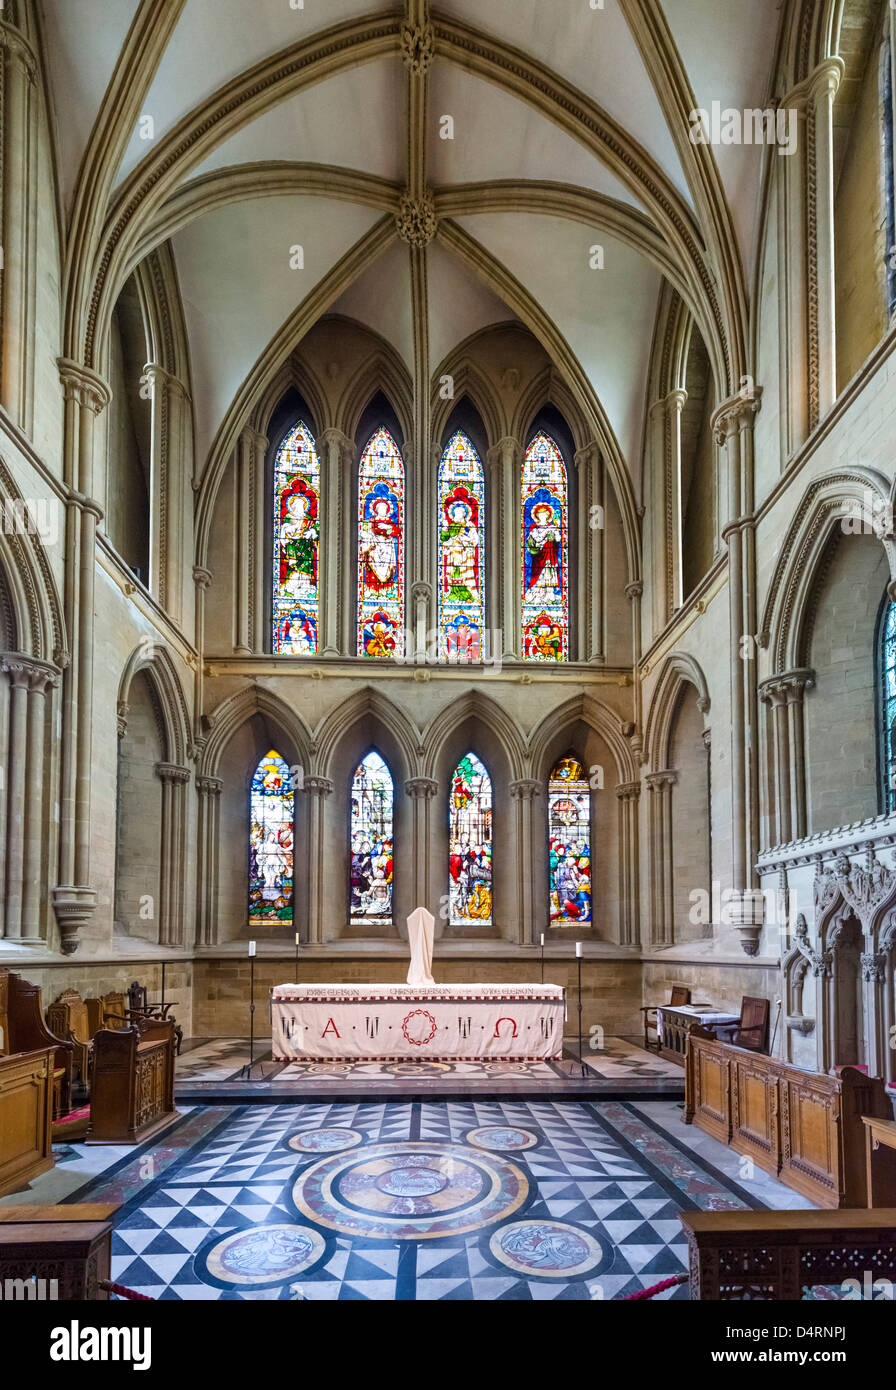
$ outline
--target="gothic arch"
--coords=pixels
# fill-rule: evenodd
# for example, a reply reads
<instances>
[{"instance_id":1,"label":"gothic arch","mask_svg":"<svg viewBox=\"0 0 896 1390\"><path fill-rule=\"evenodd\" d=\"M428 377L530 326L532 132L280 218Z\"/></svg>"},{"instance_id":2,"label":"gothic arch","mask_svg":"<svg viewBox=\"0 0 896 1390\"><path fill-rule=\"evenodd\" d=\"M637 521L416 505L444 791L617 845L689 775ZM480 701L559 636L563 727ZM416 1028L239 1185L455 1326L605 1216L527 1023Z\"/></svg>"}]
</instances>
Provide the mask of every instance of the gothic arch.
<instances>
[{"instance_id":1,"label":"gothic arch","mask_svg":"<svg viewBox=\"0 0 896 1390\"><path fill-rule=\"evenodd\" d=\"M161 722L166 761L181 766L185 766L191 750L190 723L187 704L174 662L169 652L158 644L141 642L128 659L123 671L118 692L118 716L126 722L128 698L132 682L138 672L144 672L149 682Z\"/></svg>"},{"instance_id":2,"label":"gothic arch","mask_svg":"<svg viewBox=\"0 0 896 1390\"><path fill-rule=\"evenodd\" d=\"M209 778L217 777L223 752L236 731L256 713L270 720L273 726L289 739L303 768L310 768L313 742L303 717L272 692L258 685L253 685L226 698L203 721L205 738L196 777Z\"/></svg>"},{"instance_id":3,"label":"gothic arch","mask_svg":"<svg viewBox=\"0 0 896 1390\"><path fill-rule=\"evenodd\" d=\"M666 659L660 673L646 722L644 751L652 772L661 771L669 767L670 745L675 717L684 686L689 684L695 689L698 708L705 717L709 712L711 702L706 678L698 662L685 652L675 652Z\"/></svg>"},{"instance_id":4,"label":"gothic arch","mask_svg":"<svg viewBox=\"0 0 896 1390\"><path fill-rule=\"evenodd\" d=\"M0 563L6 579L9 605L14 616L15 631L20 650L39 659L67 666L67 645L61 599L37 526L44 520L38 512L34 524L28 525L28 510L21 492L4 461L0 457L0 506L8 516L4 524L0 525ZM60 529L64 528L64 506L60 497L51 495L46 520Z\"/></svg>"},{"instance_id":5,"label":"gothic arch","mask_svg":"<svg viewBox=\"0 0 896 1390\"><path fill-rule=\"evenodd\" d=\"M377 334L362 325L346 319L345 324L353 327L365 336L374 340L374 351L366 360L360 370L352 376L339 401L335 416L337 426L348 439L354 439L366 408L379 392L385 396L394 410L402 430L405 450L413 438L413 389L407 369L395 349Z\"/></svg>"},{"instance_id":6,"label":"gothic arch","mask_svg":"<svg viewBox=\"0 0 896 1390\"><path fill-rule=\"evenodd\" d=\"M605 704L593 697L584 694L571 697L549 713L532 732L529 741L529 762L532 776L543 781L549 775L552 746L567 729L581 723L593 730L606 744L614 759L617 784L636 782L638 773L629 742L622 733L622 724L618 715Z\"/></svg>"},{"instance_id":7,"label":"gothic arch","mask_svg":"<svg viewBox=\"0 0 896 1390\"><path fill-rule=\"evenodd\" d=\"M268 432L273 417L281 402L290 390L295 390L307 404L317 430L322 433L328 416L324 392L313 368L294 353L280 366L257 401L249 419L249 426L264 438L268 438Z\"/></svg>"},{"instance_id":8,"label":"gothic arch","mask_svg":"<svg viewBox=\"0 0 896 1390\"><path fill-rule=\"evenodd\" d=\"M399 784L400 778L414 776L419 763L420 740L417 728L400 709L373 687L367 687L349 697L324 717L314 732L315 770L323 777L330 776L341 745L353 728L366 719L378 724L390 734L405 766L391 768L394 781Z\"/></svg>"},{"instance_id":9,"label":"gothic arch","mask_svg":"<svg viewBox=\"0 0 896 1390\"><path fill-rule=\"evenodd\" d=\"M869 500L877 515L886 510L890 495L890 482L876 470L857 465L851 469L825 474L810 483L795 510L766 599L759 641L769 651L772 674L778 674L798 669L801 664L805 627L810 611L810 598L832 531L846 521L855 528L861 527L863 517L870 528ZM888 534L880 538L887 557L892 584L896 577L896 541Z\"/></svg>"},{"instance_id":10,"label":"gothic arch","mask_svg":"<svg viewBox=\"0 0 896 1390\"><path fill-rule=\"evenodd\" d=\"M477 720L494 735L508 767L510 779L517 779L526 776L526 748L524 739L515 723L495 700L472 689L454 700L435 716L427 726L422 737L423 755L423 774L435 778L443 749L459 726L470 720Z\"/></svg>"},{"instance_id":11,"label":"gothic arch","mask_svg":"<svg viewBox=\"0 0 896 1390\"><path fill-rule=\"evenodd\" d=\"M498 325L490 325L487 329L481 330L467 339L444 358L433 373L432 386L432 434L434 441L441 441L451 414L465 396L478 413L485 429L489 448L493 447L507 432L505 416L491 382L477 364L469 358L470 346ZM439 383L446 374L453 379L453 394L450 399L442 399L439 393Z\"/></svg>"}]
</instances>

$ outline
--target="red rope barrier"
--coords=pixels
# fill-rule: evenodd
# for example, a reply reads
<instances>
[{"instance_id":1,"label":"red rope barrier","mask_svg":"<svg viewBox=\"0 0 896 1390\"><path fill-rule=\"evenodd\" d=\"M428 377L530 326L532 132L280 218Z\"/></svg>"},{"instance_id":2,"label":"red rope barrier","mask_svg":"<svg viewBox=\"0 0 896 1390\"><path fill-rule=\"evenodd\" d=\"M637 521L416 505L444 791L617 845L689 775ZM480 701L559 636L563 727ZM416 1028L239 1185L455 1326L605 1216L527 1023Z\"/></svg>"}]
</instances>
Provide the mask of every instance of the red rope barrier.
<instances>
[{"instance_id":1,"label":"red rope barrier","mask_svg":"<svg viewBox=\"0 0 896 1390\"><path fill-rule=\"evenodd\" d=\"M642 1291L626 1296L618 1301L641 1301L646 1300L667 1289L681 1284L687 1281L690 1277L688 1273L683 1273L662 1281Z\"/></svg>"},{"instance_id":2,"label":"red rope barrier","mask_svg":"<svg viewBox=\"0 0 896 1390\"><path fill-rule=\"evenodd\" d=\"M125 1299L133 1301L157 1301L150 1296L144 1295L119 1284L104 1280L99 1281L99 1287L103 1290Z\"/></svg>"}]
</instances>

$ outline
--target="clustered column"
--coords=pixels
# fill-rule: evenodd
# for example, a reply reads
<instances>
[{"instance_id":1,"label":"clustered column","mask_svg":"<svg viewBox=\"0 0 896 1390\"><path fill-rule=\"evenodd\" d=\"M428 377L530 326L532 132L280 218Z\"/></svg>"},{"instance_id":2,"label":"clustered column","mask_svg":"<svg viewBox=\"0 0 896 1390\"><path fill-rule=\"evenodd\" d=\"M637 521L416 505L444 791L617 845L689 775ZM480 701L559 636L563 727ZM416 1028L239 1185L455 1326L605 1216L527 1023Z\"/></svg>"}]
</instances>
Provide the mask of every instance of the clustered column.
<instances>
[{"instance_id":1,"label":"clustered column","mask_svg":"<svg viewBox=\"0 0 896 1390\"><path fill-rule=\"evenodd\" d=\"M519 906L517 936L517 944L525 944L534 941L535 919L535 887L534 878L535 862L529 847L534 843L533 829L534 799L541 794L541 785L536 779L524 778L509 783L509 792L515 808L514 849L516 858L515 877L519 887Z\"/></svg>"},{"instance_id":2,"label":"clustered column","mask_svg":"<svg viewBox=\"0 0 896 1390\"><path fill-rule=\"evenodd\" d=\"M505 559L493 591L498 602L502 632L502 661L515 661L521 658L521 571L522 563L519 519L520 497L520 470L523 452L520 442L506 435L489 452L489 460L493 467L496 484L493 491L498 519L496 553Z\"/></svg>"},{"instance_id":3,"label":"clustered column","mask_svg":"<svg viewBox=\"0 0 896 1390\"><path fill-rule=\"evenodd\" d=\"M263 549L264 526L263 515L259 510L259 497L262 491L265 454L268 442L264 436L247 427L240 435L237 448L235 477L236 499L235 513L237 545L235 608L234 652L243 656L262 651L261 616L263 590L260 585L260 567L258 558Z\"/></svg>"},{"instance_id":4,"label":"clustered column","mask_svg":"<svg viewBox=\"0 0 896 1390\"><path fill-rule=\"evenodd\" d=\"M414 777L405 782L405 792L412 800L414 821L413 826L414 859L413 872L413 903L418 904L429 902L428 883L428 852L432 837L431 810L433 800L438 794L438 782L429 777ZM438 923L440 935L442 923Z\"/></svg>"},{"instance_id":5,"label":"clustered column","mask_svg":"<svg viewBox=\"0 0 896 1390\"><path fill-rule=\"evenodd\" d=\"M672 944L674 940L673 883L672 787L677 782L677 773L671 769L648 774L645 780L650 793L649 814L651 895L651 944Z\"/></svg>"},{"instance_id":6,"label":"clustered column","mask_svg":"<svg viewBox=\"0 0 896 1390\"><path fill-rule=\"evenodd\" d=\"M814 685L814 673L806 668L767 678L759 688L759 698L770 707L772 712L775 762L776 843L782 843L802 838L807 834L804 722L804 691Z\"/></svg>"},{"instance_id":7,"label":"clustered column","mask_svg":"<svg viewBox=\"0 0 896 1390\"><path fill-rule=\"evenodd\" d=\"M638 864L638 806L641 788L639 782L619 784L615 789L619 805L619 885L620 907L620 945L636 944L639 939L639 887Z\"/></svg>"},{"instance_id":8,"label":"clustered column","mask_svg":"<svg viewBox=\"0 0 896 1390\"><path fill-rule=\"evenodd\" d=\"M320 776L309 776L304 779L303 790L309 798L309 877L308 884L309 906L309 945L323 944L323 913L325 909L327 876L324 849L324 805L326 798L332 794L335 785L330 779Z\"/></svg>"},{"instance_id":9,"label":"clustered column","mask_svg":"<svg viewBox=\"0 0 896 1390\"><path fill-rule=\"evenodd\" d=\"M575 453L578 481L579 555L577 600L579 637L578 654L580 660L596 664L605 662L605 631L606 559L605 538L606 516L606 480L604 463L598 444L592 443Z\"/></svg>"},{"instance_id":10,"label":"clustered column","mask_svg":"<svg viewBox=\"0 0 896 1390\"><path fill-rule=\"evenodd\" d=\"M183 944L183 935L186 835L185 830L186 808L186 787L190 779L190 769L175 764L156 763L155 770L162 783L160 890L160 944L178 946Z\"/></svg>"},{"instance_id":11,"label":"clustered column","mask_svg":"<svg viewBox=\"0 0 896 1390\"><path fill-rule=\"evenodd\" d=\"M353 614L353 606L345 600L353 591L353 575L348 569L354 558L351 547L331 544L322 548L322 563L320 581L320 600L321 628L318 648L323 655L356 654L354 630L345 632L340 641L340 617L347 608L349 617ZM344 536L351 501L345 497L346 463L354 457L354 446L351 440L338 429L328 427L320 438L323 449L323 503L328 537Z\"/></svg>"},{"instance_id":12,"label":"clustered column","mask_svg":"<svg viewBox=\"0 0 896 1390\"><path fill-rule=\"evenodd\" d=\"M45 840L42 821L45 736L46 724L45 697L47 689L57 685L59 672L53 665L22 654L8 653L0 657L0 669L7 675L2 710L2 767L7 770L5 795L0 795L0 848L5 848L3 889L4 933L9 938L32 941L41 940L41 898L42 864Z\"/></svg>"},{"instance_id":13,"label":"clustered column","mask_svg":"<svg viewBox=\"0 0 896 1390\"><path fill-rule=\"evenodd\" d=\"M217 919L220 811L220 801L224 781L212 776L197 776L198 808L197 918L196 933L200 945L214 945L217 940Z\"/></svg>"},{"instance_id":14,"label":"clustered column","mask_svg":"<svg viewBox=\"0 0 896 1390\"><path fill-rule=\"evenodd\" d=\"M0 401L13 420L30 436L33 432L33 365L35 354L25 347L33 343L36 296L38 115L37 63L24 34L3 18L0 5L0 112L2 116L0 139L0 202L3 211L0 238L3 254L0 281L2 285L2 336L0 340Z\"/></svg>"}]
</instances>

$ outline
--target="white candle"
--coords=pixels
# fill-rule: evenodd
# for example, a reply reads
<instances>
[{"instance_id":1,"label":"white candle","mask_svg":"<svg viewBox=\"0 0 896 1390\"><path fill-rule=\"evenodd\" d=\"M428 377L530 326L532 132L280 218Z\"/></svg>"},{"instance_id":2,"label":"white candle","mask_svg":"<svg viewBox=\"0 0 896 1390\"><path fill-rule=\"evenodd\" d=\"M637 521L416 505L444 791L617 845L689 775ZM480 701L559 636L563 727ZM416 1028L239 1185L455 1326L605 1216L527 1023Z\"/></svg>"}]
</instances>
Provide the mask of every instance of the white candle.
<instances>
[{"instance_id":1,"label":"white candle","mask_svg":"<svg viewBox=\"0 0 896 1390\"><path fill-rule=\"evenodd\" d=\"M256 943L254 940L250 940L248 946L248 953L249 957L254 957L256 954Z\"/></svg>"},{"instance_id":2,"label":"white candle","mask_svg":"<svg viewBox=\"0 0 896 1390\"><path fill-rule=\"evenodd\" d=\"M576 941L576 957L583 957L583 943L580 941Z\"/></svg>"},{"instance_id":3,"label":"white candle","mask_svg":"<svg viewBox=\"0 0 896 1390\"><path fill-rule=\"evenodd\" d=\"M296 932L295 937L295 943L297 947L300 943L300 936L298 932Z\"/></svg>"},{"instance_id":4,"label":"white candle","mask_svg":"<svg viewBox=\"0 0 896 1390\"><path fill-rule=\"evenodd\" d=\"M545 937L544 933L541 933L541 946L544 947L545 941Z\"/></svg>"}]
</instances>

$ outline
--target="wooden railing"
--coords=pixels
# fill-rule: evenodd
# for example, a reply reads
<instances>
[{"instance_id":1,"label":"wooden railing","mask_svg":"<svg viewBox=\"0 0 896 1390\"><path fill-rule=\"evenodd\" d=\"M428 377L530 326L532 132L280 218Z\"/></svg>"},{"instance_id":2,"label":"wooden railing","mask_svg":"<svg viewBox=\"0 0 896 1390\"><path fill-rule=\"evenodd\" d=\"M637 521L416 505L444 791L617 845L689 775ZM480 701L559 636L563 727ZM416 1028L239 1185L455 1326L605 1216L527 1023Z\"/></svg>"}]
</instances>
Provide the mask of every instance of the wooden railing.
<instances>
[{"instance_id":1,"label":"wooden railing","mask_svg":"<svg viewBox=\"0 0 896 1390\"><path fill-rule=\"evenodd\" d=\"M834 1286L841 1298L875 1300L890 1297L896 1278L896 1208L844 1211L679 1212L689 1246L690 1294L692 1301L755 1300L797 1301L807 1298L813 1286Z\"/></svg>"}]
</instances>

